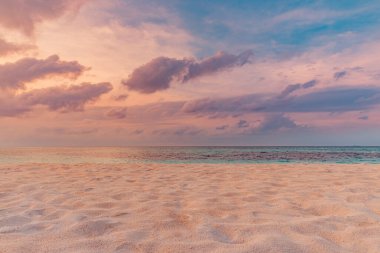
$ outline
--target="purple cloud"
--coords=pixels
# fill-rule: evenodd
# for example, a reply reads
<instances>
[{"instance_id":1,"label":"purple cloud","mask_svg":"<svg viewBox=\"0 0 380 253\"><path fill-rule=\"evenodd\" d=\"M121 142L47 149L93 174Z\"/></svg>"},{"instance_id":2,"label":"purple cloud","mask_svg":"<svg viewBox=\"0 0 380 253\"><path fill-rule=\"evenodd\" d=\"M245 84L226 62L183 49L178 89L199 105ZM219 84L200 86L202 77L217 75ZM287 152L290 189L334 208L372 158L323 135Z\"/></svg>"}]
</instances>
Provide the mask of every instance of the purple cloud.
<instances>
[{"instance_id":1,"label":"purple cloud","mask_svg":"<svg viewBox=\"0 0 380 253\"><path fill-rule=\"evenodd\" d=\"M279 94L259 94L249 95L219 99L208 99L206 103L203 101L200 103L203 107L192 107L192 110L184 111L184 104L196 104L196 101L186 102L182 101L157 103L140 106L132 106L128 107L128 115L123 107L115 107L113 113L109 112L110 108L92 109L91 115L96 112L102 120L107 120L108 117L119 118L128 118L128 122L137 126L147 125L146 135L150 133L164 140L177 137L190 138L208 131L202 132L200 128L183 126L169 126L174 122L186 122L181 119L197 118L198 116L205 117L213 115L217 112L226 113L230 118L223 123L234 121L230 126L228 133L232 133L235 131L239 134L258 135L281 131L289 131L295 133L299 130L306 131L310 128L296 122L286 114L297 112L335 112L358 111L367 111L367 109L380 105L380 89L377 87L360 87L347 86L338 88L326 88L314 90L306 94L290 96L282 100L277 98ZM243 119L253 112L253 116L262 115L265 119L258 122L250 118L249 127L247 121L232 118L230 117L239 111L243 116L239 119ZM217 134L221 134L229 126L221 124L214 126L214 130ZM33 102L33 105L48 105L44 102ZM19 101L31 101L26 99L20 99ZM157 122L165 123L157 126ZM154 131L148 126L153 126ZM25 103L31 107L31 103Z\"/></svg>"},{"instance_id":2,"label":"purple cloud","mask_svg":"<svg viewBox=\"0 0 380 253\"><path fill-rule=\"evenodd\" d=\"M346 76L348 73L347 71L338 71L340 72L335 72L334 75L334 79L337 80L338 80Z\"/></svg>"},{"instance_id":3,"label":"purple cloud","mask_svg":"<svg viewBox=\"0 0 380 253\"><path fill-rule=\"evenodd\" d=\"M160 90L164 90L169 88L171 83L174 79L179 80L190 60L179 60L163 57L159 57L144 65L134 70L130 77L126 80L124 80L121 82L131 90L138 91L142 93L153 93Z\"/></svg>"},{"instance_id":4,"label":"purple cloud","mask_svg":"<svg viewBox=\"0 0 380 253\"><path fill-rule=\"evenodd\" d=\"M39 105L43 105L47 106L50 110L55 111L59 110L64 112L71 111L79 111L83 110L85 104L89 102L94 101L100 97L103 94L107 93L112 90L112 85L109 83L99 83L95 84L85 83L81 83L83 84L68 87L66 86L53 87L33 90L22 94L18 97L19 101L23 102L30 106Z\"/></svg>"},{"instance_id":5,"label":"purple cloud","mask_svg":"<svg viewBox=\"0 0 380 253\"><path fill-rule=\"evenodd\" d=\"M213 115L216 113L226 112L227 113L234 114L232 113L238 114L245 111L252 107L257 106L265 101L268 97L267 95L259 94L250 94L248 95L216 99L211 99L211 98L188 101L183 104L181 111L185 113L208 113Z\"/></svg>"},{"instance_id":6,"label":"purple cloud","mask_svg":"<svg viewBox=\"0 0 380 253\"><path fill-rule=\"evenodd\" d=\"M336 81L337 81L349 75L350 73L355 72L361 72L365 69L362 67L358 66L356 67L346 68L343 70L335 72L333 76Z\"/></svg>"},{"instance_id":7,"label":"purple cloud","mask_svg":"<svg viewBox=\"0 0 380 253\"><path fill-rule=\"evenodd\" d=\"M87 69L76 61L61 61L57 55L54 55L42 60L31 58L24 58L16 62L12 63L7 63L0 66L0 88L7 89L20 89L24 88L25 83L29 82L49 76L55 76L60 75L67 76L74 79L83 73Z\"/></svg>"},{"instance_id":8,"label":"purple cloud","mask_svg":"<svg viewBox=\"0 0 380 253\"><path fill-rule=\"evenodd\" d=\"M292 129L301 127L299 126L292 120L282 114L276 114L274 115L270 115L261 122L261 124L253 131L262 133L273 132L284 129Z\"/></svg>"},{"instance_id":9,"label":"purple cloud","mask_svg":"<svg viewBox=\"0 0 380 253\"><path fill-rule=\"evenodd\" d=\"M214 129L219 130L224 130L228 128L228 125L220 125L222 126L218 126Z\"/></svg>"},{"instance_id":10,"label":"purple cloud","mask_svg":"<svg viewBox=\"0 0 380 253\"><path fill-rule=\"evenodd\" d=\"M245 65L253 54L251 50L248 50L238 55L234 55L223 52L220 52L214 56L196 62L194 59L184 59L180 60L171 58L163 57L156 58L144 65L134 70L127 80L122 80L122 83L130 89L143 93L153 93L157 91L168 89L173 82L177 82L184 83L196 78L239 66Z\"/></svg>"},{"instance_id":11,"label":"purple cloud","mask_svg":"<svg viewBox=\"0 0 380 253\"><path fill-rule=\"evenodd\" d=\"M186 82L190 80L195 78L213 73L230 68L242 66L248 63L253 53L251 50L247 50L238 55L234 55L223 52L219 52L214 56L205 59L199 62L191 62L188 66L186 73L181 82Z\"/></svg>"},{"instance_id":12,"label":"purple cloud","mask_svg":"<svg viewBox=\"0 0 380 253\"><path fill-rule=\"evenodd\" d=\"M380 88L374 86L362 87L345 86L341 87L337 87L321 89L301 95L288 97L283 97L279 95L257 94L251 94L235 97L216 99L203 99L185 102L180 110L181 112L208 116L218 114L227 113L223 115L233 115L241 113L264 112L276 112L280 113L285 112L336 112L357 111L369 109L380 104Z\"/></svg>"},{"instance_id":13,"label":"purple cloud","mask_svg":"<svg viewBox=\"0 0 380 253\"><path fill-rule=\"evenodd\" d=\"M37 89L22 93L18 95L10 94L7 96L0 97L0 116L13 117L32 110L34 106L39 105L47 106L49 110L54 111L68 112L71 111L79 111L84 109L85 104L94 101L104 94L112 90L112 85L108 83L100 83L96 84L84 83L83 84L70 86L62 86Z\"/></svg>"},{"instance_id":14,"label":"purple cloud","mask_svg":"<svg viewBox=\"0 0 380 253\"><path fill-rule=\"evenodd\" d=\"M245 120L238 120L240 121L236 124L237 128L245 128L249 127L250 124Z\"/></svg>"},{"instance_id":15,"label":"purple cloud","mask_svg":"<svg viewBox=\"0 0 380 253\"><path fill-rule=\"evenodd\" d=\"M309 93L286 100L282 101L279 103L270 105L269 103L267 106L267 111L290 112L334 112L357 111L367 109L380 104L380 88L376 87L349 87L338 87L328 88Z\"/></svg>"},{"instance_id":16,"label":"purple cloud","mask_svg":"<svg viewBox=\"0 0 380 253\"><path fill-rule=\"evenodd\" d=\"M301 89L307 89L313 87L317 84L317 80L312 80L302 84L295 84L289 85L282 91L278 97L279 98L281 99L286 97L295 91Z\"/></svg>"}]
</instances>

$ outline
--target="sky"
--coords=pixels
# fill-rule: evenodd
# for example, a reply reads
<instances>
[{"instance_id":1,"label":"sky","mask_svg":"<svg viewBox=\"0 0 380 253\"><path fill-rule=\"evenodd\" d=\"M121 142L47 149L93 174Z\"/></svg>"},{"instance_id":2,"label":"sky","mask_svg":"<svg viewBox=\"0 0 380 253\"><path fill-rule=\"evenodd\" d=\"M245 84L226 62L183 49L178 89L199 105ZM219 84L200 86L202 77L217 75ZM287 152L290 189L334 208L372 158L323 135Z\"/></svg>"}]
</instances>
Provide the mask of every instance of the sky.
<instances>
[{"instance_id":1,"label":"sky","mask_svg":"<svg viewBox=\"0 0 380 253\"><path fill-rule=\"evenodd\" d=\"M190 0L0 0L0 146L128 146L151 145L380 145L380 14L380 2L376 0L353 0L331 1L326 0L300 1L212 0L208 1Z\"/></svg>"}]
</instances>

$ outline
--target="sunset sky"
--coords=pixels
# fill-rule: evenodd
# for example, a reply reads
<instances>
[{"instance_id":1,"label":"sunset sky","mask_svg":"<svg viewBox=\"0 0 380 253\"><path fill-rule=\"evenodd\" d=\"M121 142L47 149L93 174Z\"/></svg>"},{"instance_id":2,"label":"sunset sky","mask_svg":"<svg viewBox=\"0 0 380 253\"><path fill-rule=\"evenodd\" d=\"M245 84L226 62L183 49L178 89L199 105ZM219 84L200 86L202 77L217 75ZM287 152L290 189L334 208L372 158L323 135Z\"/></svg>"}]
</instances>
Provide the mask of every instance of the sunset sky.
<instances>
[{"instance_id":1,"label":"sunset sky","mask_svg":"<svg viewBox=\"0 0 380 253\"><path fill-rule=\"evenodd\" d=\"M380 4L379 0L367 1L348 0L336 1L321 0L313 1L238 1L157 0L153 1L103 0L0 0L0 146L105 146L150 145L380 145Z\"/></svg>"}]
</instances>

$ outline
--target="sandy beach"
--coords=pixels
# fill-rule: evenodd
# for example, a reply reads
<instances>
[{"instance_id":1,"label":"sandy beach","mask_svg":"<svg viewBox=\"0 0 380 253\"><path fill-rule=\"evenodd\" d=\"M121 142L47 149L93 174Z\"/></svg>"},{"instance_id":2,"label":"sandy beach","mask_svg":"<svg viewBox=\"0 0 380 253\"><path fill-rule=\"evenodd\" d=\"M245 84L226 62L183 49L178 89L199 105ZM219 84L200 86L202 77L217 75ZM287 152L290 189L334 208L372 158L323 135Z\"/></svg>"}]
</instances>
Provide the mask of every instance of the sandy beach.
<instances>
[{"instance_id":1,"label":"sandy beach","mask_svg":"<svg viewBox=\"0 0 380 253\"><path fill-rule=\"evenodd\" d=\"M128 164L122 165L52 165L35 164L31 165L0 165L0 253L37 252L83 253L106 252L267 252L307 253L335 252L380 253L380 165L347 165L325 164L303 165L292 164L280 165L209 165L205 164L189 165Z\"/></svg>"}]
</instances>

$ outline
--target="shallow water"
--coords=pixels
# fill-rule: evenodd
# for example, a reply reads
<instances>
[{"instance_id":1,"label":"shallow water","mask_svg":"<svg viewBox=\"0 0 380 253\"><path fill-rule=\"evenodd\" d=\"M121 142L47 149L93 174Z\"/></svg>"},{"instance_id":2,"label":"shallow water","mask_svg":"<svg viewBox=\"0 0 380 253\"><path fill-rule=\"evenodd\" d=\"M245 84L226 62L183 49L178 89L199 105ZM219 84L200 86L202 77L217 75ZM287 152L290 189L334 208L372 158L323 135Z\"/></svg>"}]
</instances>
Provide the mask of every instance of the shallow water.
<instances>
[{"instance_id":1,"label":"shallow water","mask_svg":"<svg viewBox=\"0 0 380 253\"><path fill-rule=\"evenodd\" d=\"M357 163L371 163L380 164L380 147L271 147L266 147L119 147L45 148L0 148L0 164L52 163L59 164L94 163L100 164L135 163L209 163L215 164L222 163L342 163L346 164Z\"/></svg>"}]
</instances>

